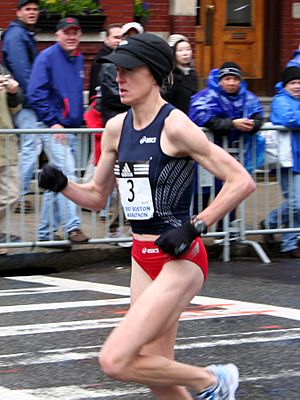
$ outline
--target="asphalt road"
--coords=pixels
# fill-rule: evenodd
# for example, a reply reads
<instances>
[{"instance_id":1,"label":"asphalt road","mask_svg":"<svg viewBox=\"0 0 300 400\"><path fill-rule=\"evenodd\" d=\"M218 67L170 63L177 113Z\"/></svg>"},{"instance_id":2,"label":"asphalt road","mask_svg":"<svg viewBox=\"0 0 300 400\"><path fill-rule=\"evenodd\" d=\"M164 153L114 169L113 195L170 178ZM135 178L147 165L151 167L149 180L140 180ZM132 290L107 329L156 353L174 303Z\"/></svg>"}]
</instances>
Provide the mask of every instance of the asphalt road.
<instances>
[{"instance_id":1,"label":"asphalt road","mask_svg":"<svg viewBox=\"0 0 300 400\"><path fill-rule=\"evenodd\" d=\"M22 277L22 271L11 276L0 276L0 400L57 400L114 399L140 400L153 398L146 388L140 385L120 383L107 379L98 368L97 355L106 336L126 312L129 302L129 265L105 263L50 274L32 275L27 271ZM236 363L240 370L240 386L236 399L253 400L300 400L300 361L299 260L278 261L268 265L253 261L236 261L226 264L216 261L211 262L209 277L203 291L193 301L182 316L176 346L176 355L178 360L199 365L229 362Z\"/></svg>"}]
</instances>

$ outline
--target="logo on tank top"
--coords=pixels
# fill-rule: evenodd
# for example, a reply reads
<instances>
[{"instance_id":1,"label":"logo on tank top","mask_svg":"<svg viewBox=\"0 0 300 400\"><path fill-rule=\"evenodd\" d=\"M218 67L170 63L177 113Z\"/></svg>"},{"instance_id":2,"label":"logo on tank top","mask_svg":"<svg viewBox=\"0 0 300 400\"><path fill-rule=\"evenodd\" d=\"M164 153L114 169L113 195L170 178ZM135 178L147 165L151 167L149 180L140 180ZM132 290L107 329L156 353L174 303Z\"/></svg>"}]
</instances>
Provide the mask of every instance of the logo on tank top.
<instances>
[{"instance_id":1,"label":"logo on tank top","mask_svg":"<svg viewBox=\"0 0 300 400\"><path fill-rule=\"evenodd\" d=\"M123 178L129 177L133 177L133 174L130 169L127 163L125 163L123 168L121 172L121 177L125 177Z\"/></svg>"},{"instance_id":2,"label":"logo on tank top","mask_svg":"<svg viewBox=\"0 0 300 400\"><path fill-rule=\"evenodd\" d=\"M158 138L154 137L149 137L143 136L140 140L140 144L142 144L146 143L147 144L152 143L156 143L156 139Z\"/></svg>"}]
</instances>

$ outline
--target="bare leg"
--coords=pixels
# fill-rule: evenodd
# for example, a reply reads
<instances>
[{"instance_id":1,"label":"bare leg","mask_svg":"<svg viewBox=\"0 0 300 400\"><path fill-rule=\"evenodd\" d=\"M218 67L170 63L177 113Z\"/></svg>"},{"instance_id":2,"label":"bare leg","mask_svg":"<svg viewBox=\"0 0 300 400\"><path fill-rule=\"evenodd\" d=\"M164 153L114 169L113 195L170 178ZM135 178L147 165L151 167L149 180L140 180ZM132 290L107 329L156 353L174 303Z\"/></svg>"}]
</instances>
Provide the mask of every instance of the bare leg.
<instances>
[{"instance_id":1,"label":"bare leg","mask_svg":"<svg viewBox=\"0 0 300 400\"><path fill-rule=\"evenodd\" d=\"M141 353L143 355L159 354L168 358L171 360L174 360L174 346L177 332L178 322L173 327L160 338L150 344L146 345L142 348ZM177 400L192 400L191 394L189 392L185 387L181 386L150 386L150 389L157 399L162 400L170 400L168 399Z\"/></svg>"},{"instance_id":2,"label":"bare leg","mask_svg":"<svg viewBox=\"0 0 300 400\"><path fill-rule=\"evenodd\" d=\"M173 352L170 358L170 348L174 346L177 324L180 315L193 297L201 289L203 282L203 274L199 267L187 260L176 260L166 264L158 278L153 282L149 283L149 278L145 276L141 281L141 269L134 263L133 268L132 288L133 298L133 303L129 311L118 327L111 333L103 347L100 360L102 368L107 375L122 381L134 381L147 385L158 392L159 388L166 387L174 392L174 399L192 399L186 390L185 386L192 388L199 392L215 383L216 379L211 373L204 368L197 367L174 361ZM165 339L168 343L167 350L158 349ZM167 399L162 389L160 399ZM139 268L139 279L134 278ZM152 347L156 351L148 351Z\"/></svg>"}]
</instances>

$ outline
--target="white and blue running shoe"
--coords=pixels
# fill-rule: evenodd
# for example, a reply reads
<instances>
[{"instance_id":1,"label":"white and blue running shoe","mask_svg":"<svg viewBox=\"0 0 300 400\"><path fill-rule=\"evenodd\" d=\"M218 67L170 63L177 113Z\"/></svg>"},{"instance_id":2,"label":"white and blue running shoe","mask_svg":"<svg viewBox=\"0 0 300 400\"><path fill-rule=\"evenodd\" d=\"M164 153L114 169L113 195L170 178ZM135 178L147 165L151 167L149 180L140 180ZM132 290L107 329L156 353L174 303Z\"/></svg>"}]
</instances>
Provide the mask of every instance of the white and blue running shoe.
<instances>
[{"instance_id":1,"label":"white and blue running shoe","mask_svg":"<svg viewBox=\"0 0 300 400\"><path fill-rule=\"evenodd\" d=\"M209 389L201 393L197 396L197 400L235 400L235 393L238 387L239 383L239 372L237 367L233 364L228 364L224 365L220 364L218 365L212 365L208 366L208 370L216 376L217 380L217 386L213 389Z\"/></svg>"}]
</instances>

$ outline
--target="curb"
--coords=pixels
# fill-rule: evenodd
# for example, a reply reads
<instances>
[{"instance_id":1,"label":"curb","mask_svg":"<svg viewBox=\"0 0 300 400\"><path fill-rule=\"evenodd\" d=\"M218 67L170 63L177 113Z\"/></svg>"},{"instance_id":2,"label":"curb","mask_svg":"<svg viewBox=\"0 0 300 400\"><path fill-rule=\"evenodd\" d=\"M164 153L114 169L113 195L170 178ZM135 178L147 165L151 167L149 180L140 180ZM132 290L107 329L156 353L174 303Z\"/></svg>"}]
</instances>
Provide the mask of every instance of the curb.
<instances>
[{"instance_id":1,"label":"curb","mask_svg":"<svg viewBox=\"0 0 300 400\"><path fill-rule=\"evenodd\" d=\"M39 248L38 251L25 253L10 254L6 256L0 256L0 273L2 276L20 273L21 274L54 273L69 270L80 267L87 267L93 264L99 264L99 267L109 264L113 266L120 265L130 265L131 259L131 248L125 248L114 245L83 245L72 246L72 250L59 250L43 249ZM232 261L242 258L249 258L253 261L262 262L252 247L243 244L235 243L231 245L231 252L230 256ZM209 260L222 260L223 246L215 244L206 245ZM260 243L270 258L276 258L280 257L279 248L279 243L271 249Z\"/></svg>"},{"instance_id":2,"label":"curb","mask_svg":"<svg viewBox=\"0 0 300 400\"><path fill-rule=\"evenodd\" d=\"M97 264L101 265L111 263L111 265L122 264L130 265L130 248L123 248L115 246L99 246L91 248L87 246L77 246L77 248L72 248L72 250L49 250L41 252L36 252L12 254L5 256L0 256L0 274L2 275L15 273L27 274L36 273L51 273L60 272L86 266L93 264Z\"/></svg>"}]
</instances>

